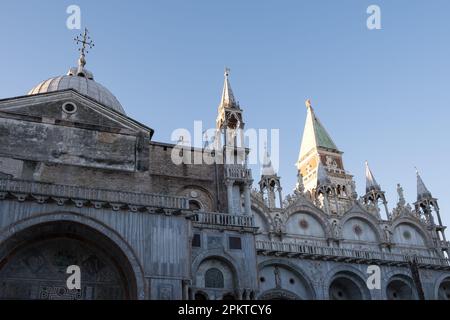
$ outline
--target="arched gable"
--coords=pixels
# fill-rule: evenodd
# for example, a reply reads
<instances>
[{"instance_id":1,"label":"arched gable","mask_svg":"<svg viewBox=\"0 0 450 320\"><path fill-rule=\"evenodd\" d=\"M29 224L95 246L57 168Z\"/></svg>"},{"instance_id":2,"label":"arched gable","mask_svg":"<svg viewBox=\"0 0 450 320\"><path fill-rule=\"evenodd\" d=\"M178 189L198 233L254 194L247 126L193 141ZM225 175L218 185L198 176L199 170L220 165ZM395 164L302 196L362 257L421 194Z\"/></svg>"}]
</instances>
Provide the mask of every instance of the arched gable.
<instances>
[{"instance_id":1,"label":"arched gable","mask_svg":"<svg viewBox=\"0 0 450 320\"><path fill-rule=\"evenodd\" d=\"M428 233L422 224L418 222L414 219L407 217L403 217L396 220L392 225L393 237L393 241L398 244L418 246L427 247L432 247L432 241Z\"/></svg>"},{"instance_id":2,"label":"arched gable","mask_svg":"<svg viewBox=\"0 0 450 320\"><path fill-rule=\"evenodd\" d=\"M294 216L298 214L303 214L311 217L312 222L317 222L317 227L321 228L323 232L323 235L326 239L329 235L328 234L330 227L328 220L324 212L317 208L304 203L299 204L290 206L283 211L286 218L286 223L288 223L290 219ZM300 225L301 219L297 220L298 229L302 229Z\"/></svg>"},{"instance_id":3,"label":"arched gable","mask_svg":"<svg viewBox=\"0 0 450 320\"><path fill-rule=\"evenodd\" d=\"M302 212L298 212L291 214L286 222L286 233L291 234L311 237L326 238L326 230L323 223L313 214L304 211Z\"/></svg>"},{"instance_id":4,"label":"arched gable","mask_svg":"<svg viewBox=\"0 0 450 320\"><path fill-rule=\"evenodd\" d=\"M349 237L349 240L357 240L366 241L364 236L364 231L369 231L371 230L374 234L366 234L372 239L367 241L372 241L381 242L383 238L381 229L379 225L379 221L375 217L368 213L361 211L349 211L340 219L340 226L343 233L348 231L347 235L349 236L351 231L352 235ZM366 230L363 229L360 235L356 226L358 221L361 221L361 228L366 228L370 228L370 230L366 229ZM349 225L348 222L354 222Z\"/></svg>"},{"instance_id":5,"label":"arched gable","mask_svg":"<svg viewBox=\"0 0 450 320\"><path fill-rule=\"evenodd\" d=\"M258 274L261 275L261 272L266 268L274 266L277 266L287 270L297 277L302 283L307 292L305 293L310 296L303 297L311 300L316 298L316 293L310 279L303 270L291 262L286 260L280 259L271 259L262 262L258 264ZM295 293L295 289L288 290L284 285L283 288L277 288L284 291L289 292L298 297L296 299L300 298L298 293L299 292ZM261 293L260 297L264 295L269 292L274 292L274 288L270 288ZM292 286L295 287L295 284Z\"/></svg>"}]
</instances>

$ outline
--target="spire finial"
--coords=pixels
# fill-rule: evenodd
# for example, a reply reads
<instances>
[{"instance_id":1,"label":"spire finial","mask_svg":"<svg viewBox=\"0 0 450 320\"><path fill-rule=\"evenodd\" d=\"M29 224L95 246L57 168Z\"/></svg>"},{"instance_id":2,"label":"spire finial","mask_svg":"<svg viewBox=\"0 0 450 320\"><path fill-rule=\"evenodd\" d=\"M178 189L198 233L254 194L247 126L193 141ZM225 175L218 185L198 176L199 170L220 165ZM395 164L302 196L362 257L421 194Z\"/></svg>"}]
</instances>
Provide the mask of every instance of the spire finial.
<instances>
[{"instance_id":1,"label":"spire finial","mask_svg":"<svg viewBox=\"0 0 450 320\"><path fill-rule=\"evenodd\" d=\"M262 176L267 176L276 175L275 169L273 167L268 150L267 141L265 141L264 144L264 154L262 166Z\"/></svg>"},{"instance_id":2,"label":"spire finial","mask_svg":"<svg viewBox=\"0 0 450 320\"><path fill-rule=\"evenodd\" d=\"M81 43L81 47L78 49L80 52L80 57L78 62L79 64L79 68L82 69L86 64L86 62L85 55L90 52L88 50L92 49L95 45L92 40L90 36L87 34L89 33L87 28L85 28L84 33L77 36L74 40L77 45Z\"/></svg>"},{"instance_id":3,"label":"spire finial","mask_svg":"<svg viewBox=\"0 0 450 320\"><path fill-rule=\"evenodd\" d=\"M375 178L369 167L368 161L366 159L365 163L365 167L366 185L366 191L367 193L373 190L376 190L381 191L381 187L380 186L375 179Z\"/></svg>"},{"instance_id":4,"label":"spire finial","mask_svg":"<svg viewBox=\"0 0 450 320\"><path fill-rule=\"evenodd\" d=\"M415 169L416 169L417 183L417 199L418 201L424 198L430 198L432 197L431 193L427 188L424 183L420 175L419 171L416 166Z\"/></svg>"},{"instance_id":5,"label":"spire finial","mask_svg":"<svg viewBox=\"0 0 450 320\"><path fill-rule=\"evenodd\" d=\"M224 85L222 94L221 105L220 103L219 108L221 107L236 108L238 107L238 103L236 101L234 96L229 82L229 78L230 70L229 68L225 68L224 75Z\"/></svg>"},{"instance_id":6,"label":"spire finial","mask_svg":"<svg viewBox=\"0 0 450 320\"><path fill-rule=\"evenodd\" d=\"M308 98L305 102L306 108L308 109L312 107L311 102L310 98L309 100Z\"/></svg>"}]
</instances>

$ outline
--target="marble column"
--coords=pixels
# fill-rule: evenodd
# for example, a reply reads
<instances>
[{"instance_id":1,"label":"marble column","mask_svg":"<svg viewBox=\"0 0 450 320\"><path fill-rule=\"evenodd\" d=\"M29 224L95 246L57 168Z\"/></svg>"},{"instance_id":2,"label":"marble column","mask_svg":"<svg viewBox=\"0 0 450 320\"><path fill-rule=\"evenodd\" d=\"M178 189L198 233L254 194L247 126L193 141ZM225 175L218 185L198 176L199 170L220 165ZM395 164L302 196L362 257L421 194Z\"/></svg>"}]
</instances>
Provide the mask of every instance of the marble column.
<instances>
[{"instance_id":1,"label":"marble column","mask_svg":"<svg viewBox=\"0 0 450 320\"><path fill-rule=\"evenodd\" d=\"M228 213L231 214L235 214L234 210L233 193L233 189L234 181L232 180L227 179L225 182L227 190L227 195Z\"/></svg>"},{"instance_id":2,"label":"marble column","mask_svg":"<svg viewBox=\"0 0 450 320\"><path fill-rule=\"evenodd\" d=\"M190 281L188 280L182 280L183 299L185 300L189 300L189 287Z\"/></svg>"},{"instance_id":3,"label":"marble column","mask_svg":"<svg viewBox=\"0 0 450 320\"><path fill-rule=\"evenodd\" d=\"M279 186L277 190L279 194L280 209L281 208L282 210L283 206L282 192L282 188L280 187Z\"/></svg>"},{"instance_id":4,"label":"marble column","mask_svg":"<svg viewBox=\"0 0 450 320\"><path fill-rule=\"evenodd\" d=\"M244 187L244 198L245 214L250 215L251 215L251 183L246 183Z\"/></svg>"}]
</instances>

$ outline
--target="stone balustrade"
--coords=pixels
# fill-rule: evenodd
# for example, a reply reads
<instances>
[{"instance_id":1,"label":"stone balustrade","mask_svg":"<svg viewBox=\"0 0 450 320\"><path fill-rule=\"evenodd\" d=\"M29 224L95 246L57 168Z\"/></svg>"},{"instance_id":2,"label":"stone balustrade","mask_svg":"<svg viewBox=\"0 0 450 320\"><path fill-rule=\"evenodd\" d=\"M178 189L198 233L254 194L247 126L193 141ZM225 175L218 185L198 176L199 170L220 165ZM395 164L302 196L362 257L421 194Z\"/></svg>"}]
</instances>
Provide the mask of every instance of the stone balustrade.
<instances>
[{"instance_id":1,"label":"stone balustrade","mask_svg":"<svg viewBox=\"0 0 450 320\"><path fill-rule=\"evenodd\" d=\"M252 179L252 177L251 170L241 165L231 164L227 165L225 165L225 178L234 179Z\"/></svg>"},{"instance_id":2,"label":"stone balustrade","mask_svg":"<svg viewBox=\"0 0 450 320\"><path fill-rule=\"evenodd\" d=\"M414 257L419 266L440 269L450 269L450 261L447 259L434 257L414 256L393 253L370 251L358 250L343 248L327 247L317 246L306 244L257 240L256 247L258 253L266 255L276 255L294 257L296 256L301 257L322 260L330 260L360 263L367 263L406 266Z\"/></svg>"},{"instance_id":3,"label":"stone balustrade","mask_svg":"<svg viewBox=\"0 0 450 320\"><path fill-rule=\"evenodd\" d=\"M193 221L196 226L203 226L207 225L214 226L231 227L252 228L256 229L253 217L248 215L235 215L223 213L196 212L193 216Z\"/></svg>"}]
</instances>

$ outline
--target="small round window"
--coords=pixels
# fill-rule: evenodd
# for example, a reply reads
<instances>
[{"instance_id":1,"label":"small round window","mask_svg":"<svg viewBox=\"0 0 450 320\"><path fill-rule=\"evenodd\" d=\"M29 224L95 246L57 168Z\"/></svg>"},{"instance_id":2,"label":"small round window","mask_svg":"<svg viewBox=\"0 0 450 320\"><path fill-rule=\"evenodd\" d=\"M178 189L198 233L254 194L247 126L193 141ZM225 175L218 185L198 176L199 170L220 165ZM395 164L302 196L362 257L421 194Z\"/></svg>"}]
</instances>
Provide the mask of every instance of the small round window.
<instances>
[{"instance_id":1,"label":"small round window","mask_svg":"<svg viewBox=\"0 0 450 320\"><path fill-rule=\"evenodd\" d=\"M74 103L70 102L67 102L62 105L62 109L65 113L72 114L76 112L77 111L77 107Z\"/></svg>"},{"instance_id":2,"label":"small round window","mask_svg":"<svg viewBox=\"0 0 450 320\"><path fill-rule=\"evenodd\" d=\"M406 231L403 232L403 236L406 240L410 240L411 238L411 234L410 232L406 230Z\"/></svg>"}]
</instances>

